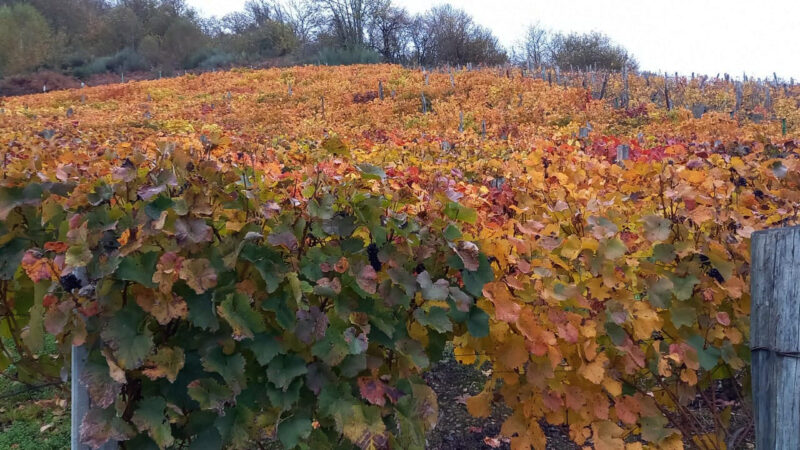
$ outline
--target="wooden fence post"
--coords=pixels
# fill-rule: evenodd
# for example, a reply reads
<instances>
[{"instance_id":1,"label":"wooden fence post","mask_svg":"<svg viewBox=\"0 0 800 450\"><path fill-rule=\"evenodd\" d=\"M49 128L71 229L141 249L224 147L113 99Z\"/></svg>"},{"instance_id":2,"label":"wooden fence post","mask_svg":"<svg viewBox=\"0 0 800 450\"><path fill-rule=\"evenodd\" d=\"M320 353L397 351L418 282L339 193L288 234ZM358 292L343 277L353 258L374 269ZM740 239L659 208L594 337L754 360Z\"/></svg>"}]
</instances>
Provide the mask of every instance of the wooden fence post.
<instances>
[{"instance_id":1,"label":"wooden fence post","mask_svg":"<svg viewBox=\"0 0 800 450\"><path fill-rule=\"evenodd\" d=\"M89 450L90 447L80 443L80 426L84 417L88 411L90 404L88 392L88 388L80 383L80 376L84 369L88 356L88 349L84 346L73 346L71 360L71 374L70 378L71 384L71 450ZM117 448L116 443L109 441L102 445L98 450L111 450Z\"/></svg>"},{"instance_id":2,"label":"wooden fence post","mask_svg":"<svg viewBox=\"0 0 800 450\"><path fill-rule=\"evenodd\" d=\"M87 349L83 346L72 346L71 369L71 450L82 450L87 447L80 445L80 425L83 417L88 410L89 402L87 389L80 385L80 375L86 362L87 354Z\"/></svg>"},{"instance_id":3,"label":"wooden fence post","mask_svg":"<svg viewBox=\"0 0 800 450\"><path fill-rule=\"evenodd\" d=\"M751 247L751 287L752 309L751 313L752 377L756 449L800 449L800 239L800 226L760 231L752 234Z\"/></svg>"}]
</instances>

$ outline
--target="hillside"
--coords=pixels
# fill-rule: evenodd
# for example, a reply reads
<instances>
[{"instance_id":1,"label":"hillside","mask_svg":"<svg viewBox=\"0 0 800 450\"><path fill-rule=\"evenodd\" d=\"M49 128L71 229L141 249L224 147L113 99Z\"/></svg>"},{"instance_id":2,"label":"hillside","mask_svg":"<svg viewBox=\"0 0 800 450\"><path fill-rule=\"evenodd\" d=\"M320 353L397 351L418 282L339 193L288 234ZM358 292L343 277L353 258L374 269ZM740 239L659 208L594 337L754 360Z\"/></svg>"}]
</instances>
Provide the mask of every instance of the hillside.
<instances>
[{"instance_id":1,"label":"hillside","mask_svg":"<svg viewBox=\"0 0 800 450\"><path fill-rule=\"evenodd\" d=\"M1 347L0 371L12 361L28 377L58 377L60 363L38 358L46 333L55 335L63 350L86 342L92 350L86 377L95 407L84 422L82 439L97 445L109 438L162 446L203 441L247 448L255 441L277 438L286 447L328 448L346 442L362 448L421 448L442 407L421 375L451 348L457 361L483 368L487 381L482 393L463 399L473 416L489 416L493 405L510 411L500 431L513 448L542 448L544 422L565 427L574 442L599 449L674 448L735 448L750 438L749 297L750 234L759 229L797 224L799 87L749 82L737 85L720 79L629 76L579 73L532 77L516 68L422 71L387 65L230 71L0 99L0 253L1 323L8 325L20 354Z\"/></svg>"}]
</instances>

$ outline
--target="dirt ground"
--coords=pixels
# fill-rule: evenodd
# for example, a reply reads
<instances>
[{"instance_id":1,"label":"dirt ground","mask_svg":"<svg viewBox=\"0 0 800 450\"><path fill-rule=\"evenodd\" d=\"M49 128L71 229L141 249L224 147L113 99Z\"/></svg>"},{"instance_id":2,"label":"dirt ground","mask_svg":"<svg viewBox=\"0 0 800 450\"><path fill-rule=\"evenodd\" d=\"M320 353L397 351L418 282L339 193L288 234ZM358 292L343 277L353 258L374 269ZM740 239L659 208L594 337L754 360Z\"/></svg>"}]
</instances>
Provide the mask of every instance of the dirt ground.
<instances>
[{"instance_id":1,"label":"dirt ground","mask_svg":"<svg viewBox=\"0 0 800 450\"><path fill-rule=\"evenodd\" d=\"M439 414L439 422L428 438L428 449L440 450L493 449L510 449L509 443L497 437L503 422L510 412L507 408L499 406L493 407L491 416L487 418L474 418L469 413L464 402L465 396L474 395L480 392L486 378L477 368L460 364L452 358L446 358L435 365L425 376L427 383L438 394ZM548 439L547 449L559 450L580 449L580 447L570 441L566 429L542 424L543 429Z\"/></svg>"}]
</instances>

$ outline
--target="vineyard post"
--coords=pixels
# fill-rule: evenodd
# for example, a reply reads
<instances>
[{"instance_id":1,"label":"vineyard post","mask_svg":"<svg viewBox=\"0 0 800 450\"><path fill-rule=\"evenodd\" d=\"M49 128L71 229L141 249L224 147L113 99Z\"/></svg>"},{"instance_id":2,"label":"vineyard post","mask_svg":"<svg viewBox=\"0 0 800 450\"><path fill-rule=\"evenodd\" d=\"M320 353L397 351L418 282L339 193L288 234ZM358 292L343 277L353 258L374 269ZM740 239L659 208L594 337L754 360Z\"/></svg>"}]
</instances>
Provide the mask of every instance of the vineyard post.
<instances>
[{"instance_id":1,"label":"vineyard post","mask_svg":"<svg viewBox=\"0 0 800 450\"><path fill-rule=\"evenodd\" d=\"M734 111L737 112L741 108L742 104L742 95L743 97L742 88L742 84L736 81L735 86L735 107Z\"/></svg>"},{"instance_id":2,"label":"vineyard post","mask_svg":"<svg viewBox=\"0 0 800 450\"><path fill-rule=\"evenodd\" d=\"M379 87L378 85L379 96L380 100L384 100L384 92L383 87L382 80L379 80Z\"/></svg>"},{"instance_id":3,"label":"vineyard post","mask_svg":"<svg viewBox=\"0 0 800 450\"><path fill-rule=\"evenodd\" d=\"M752 235L751 250L752 259L751 278L752 311L751 315L752 377L756 449L800 449L800 307L800 285L797 281L800 277L800 251L795 251L800 245L800 226L762 230Z\"/></svg>"},{"instance_id":4,"label":"vineyard post","mask_svg":"<svg viewBox=\"0 0 800 450\"><path fill-rule=\"evenodd\" d=\"M621 98L622 102L622 107L627 109L629 106L629 94L628 77L628 73L627 66L623 64L622 71L622 75L621 73L622 78L623 90Z\"/></svg>"},{"instance_id":5,"label":"vineyard post","mask_svg":"<svg viewBox=\"0 0 800 450\"><path fill-rule=\"evenodd\" d=\"M624 168L624 161L629 159L629 155L630 147L624 144L619 144L616 149L616 163Z\"/></svg>"},{"instance_id":6,"label":"vineyard post","mask_svg":"<svg viewBox=\"0 0 800 450\"><path fill-rule=\"evenodd\" d=\"M481 129L482 139L485 140L486 138L486 121L484 120L482 120L481 125Z\"/></svg>"},{"instance_id":7,"label":"vineyard post","mask_svg":"<svg viewBox=\"0 0 800 450\"><path fill-rule=\"evenodd\" d=\"M88 349L84 346L72 346L71 369L71 374L70 378L71 384L71 450L89 450L88 446L81 444L80 439L80 426L83 419L89 409L89 401L88 388L80 384L80 376L84 369L88 356ZM98 450L110 450L116 447L116 443L109 441L101 446Z\"/></svg>"},{"instance_id":8,"label":"vineyard post","mask_svg":"<svg viewBox=\"0 0 800 450\"><path fill-rule=\"evenodd\" d=\"M459 133L463 133L464 131L464 118L463 111L460 111L459 114L459 128L458 126Z\"/></svg>"},{"instance_id":9,"label":"vineyard post","mask_svg":"<svg viewBox=\"0 0 800 450\"><path fill-rule=\"evenodd\" d=\"M768 83L765 83L765 96L764 105L765 109L770 110L772 106L771 91L771 89Z\"/></svg>"},{"instance_id":10,"label":"vineyard post","mask_svg":"<svg viewBox=\"0 0 800 450\"><path fill-rule=\"evenodd\" d=\"M664 90L666 107L669 112L672 108L672 107L669 95L668 80L668 76L665 72L664 81Z\"/></svg>"}]
</instances>

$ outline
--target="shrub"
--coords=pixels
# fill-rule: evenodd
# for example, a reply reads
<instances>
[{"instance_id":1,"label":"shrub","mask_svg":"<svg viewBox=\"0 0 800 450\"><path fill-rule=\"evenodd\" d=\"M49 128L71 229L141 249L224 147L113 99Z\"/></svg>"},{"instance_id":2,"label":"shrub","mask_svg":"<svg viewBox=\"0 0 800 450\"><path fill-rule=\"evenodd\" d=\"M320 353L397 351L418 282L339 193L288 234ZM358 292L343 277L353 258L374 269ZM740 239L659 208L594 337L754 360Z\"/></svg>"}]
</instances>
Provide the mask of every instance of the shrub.
<instances>
[{"instance_id":1,"label":"shrub","mask_svg":"<svg viewBox=\"0 0 800 450\"><path fill-rule=\"evenodd\" d=\"M326 47L319 51L312 61L323 65L334 65L373 64L381 61L381 56L373 50L362 47L344 48Z\"/></svg>"}]
</instances>

